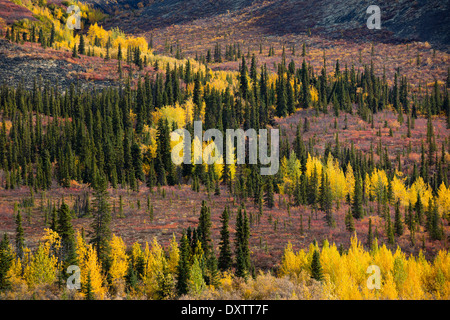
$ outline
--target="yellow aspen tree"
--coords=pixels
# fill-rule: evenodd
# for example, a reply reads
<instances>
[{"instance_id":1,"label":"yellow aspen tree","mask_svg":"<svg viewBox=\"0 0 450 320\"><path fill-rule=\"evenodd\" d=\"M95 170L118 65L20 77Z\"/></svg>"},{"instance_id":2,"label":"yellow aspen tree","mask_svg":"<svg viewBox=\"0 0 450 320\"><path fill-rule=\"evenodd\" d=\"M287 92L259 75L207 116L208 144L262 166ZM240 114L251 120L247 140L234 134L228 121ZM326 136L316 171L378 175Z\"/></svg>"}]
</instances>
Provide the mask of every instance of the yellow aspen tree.
<instances>
[{"instance_id":1,"label":"yellow aspen tree","mask_svg":"<svg viewBox=\"0 0 450 320\"><path fill-rule=\"evenodd\" d=\"M373 256L373 264L378 266L380 267L381 275L382 279L386 277L389 272L392 272L394 263L394 258L391 251L387 248L385 244L383 244L375 253Z\"/></svg>"},{"instance_id":2,"label":"yellow aspen tree","mask_svg":"<svg viewBox=\"0 0 450 320\"><path fill-rule=\"evenodd\" d=\"M343 171L340 167L338 161L330 155L327 161L326 171L329 181L333 199L338 202L344 199L346 194L348 193L347 188L347 183L345 175Z\"/></svg>"},{"instance_id":3,"label":"yellow aspen tree","mask_svg":"<svg viewBox=\"0 0 450 320\"><path fill-rule=\"evenodd\" d=\"M436 298L441 299L448 300L450 297L450 254L445 250L440 250L434 259L431 274L432 274L431 278L433 279L434 283L434 288L433 288L436 293Z\"/></svg>"},{"instance_id":4,"label":"yellow aspen tree","mask_svg":"<svg viewBox=\"0 0 450 320\"><path fill-rule=\"evenodd\" d=\"M394 197L394 202L395 202L399 199L402 206L407 206L409 203L409 196L406 188L404 182L405 178L401 179L397 174L393 176L392 183L391 182L392 188L392 193Z\"/></svg>"},{"instance_id":5,"label":"yellow aspen tree","mask_svg":"<svg viewBox=\"0 0 450 320\"><path fill-rule=\"evenodd\" d=\"M398 294L401 296L404 288L404 284L407 276L406 271L407 263L406 259L404 255L401 251L399 247L398 247L394 255L394 261L393 270L392 275L393 273L394 280Z\"/></svg>"},{"instance_id":6,"label":"yellow aspen tree","mask_svg":"<svg viewBox=\"0 0 450 320\"><path fill-rule=\"evenodd\" d=\"M345 176L346 184L346 191L350 198L351 201L354 193L355 183L355 178L353 169L351 165L352 164L348 164L347 169Z\"/></svg>"},{"instance_id":7,"label":"yellow aspen tree","mask_svg":"<svg viewBox=\"0 0 450 320\"><path fill-rule=\"evenodd\" d=\"M335 244L323 246L321 254L321 260L323 272L324 274L328 274L331 282L335 284L339 275L338 273L340 266L343 261Z\"/></svg>"},{"instance_id":8,"label":"yellow aspen tree","mask_svg":"<svg viewBox=\"0 0 450 320\"><path fill-rule=\"evenodd\" d=\"M306 169L305 173L308 178L310 178L314 170L314 167L316 170L317 176L318 178L319 184L320 186L321 176L323 165L319 159L315 157L311 157L311 156L308 152L308 155L306 165Z\"/></svg>"},{"instance_id":9,"label":"yellow aspen tree","mask_svg":"<svg viewBox=\"0 0 450 320\"><path fill-rule=\"evenodd\" d=\"M78 265L80 269L81 275L80 279L83 291L83 295L85 295L84 289L87 283L86 282L88 278L88 274L90 275L92 291L97 299L104 299L106 296L107 288L103 286L104 280L104 276L101 269L101 264L99 263L96 251L91 244L86 244L85 240L82 237L78 231L76 238L76 250Z\"/></svg>"},{"instance_id":10,"label":"yellow aspen tree","mask_svg":"<svg viewBox=\"0 0 450 320\"><path fill-rule=\"evenodd\" d=\"M395 300L398 298L398 294L395 285L394 278L391 272L387 272L385 276L382 279L381 292L382 299Z\"/></svg>"},{"instance_id":11,"label":"yellow aspen tree","mask_svg":"<svg viewBox=\"0 0 450 320\"><path fill-rule=\"evenodd\" d=\"M151 249L149 247L148 243L146 243L144 254L144 262L145 260L143 280L145 292L148 298L155 298L158 287L158 275L163 272L163 267L166 259L165 256L164 251L157 241L156 237L153 239Z\"/></svg>"},{"instance_id":12,"label":"yellow aspen tree","mask_svg":"<svg viewBox=\"0 0 450 320\"><path fill-rule=\"evenodd\" d=\"M280 276L288 275L290 276L299 274L302 266L298 263L296 254L294 253L291 241L290 243L289 241L284 250L284 253L282 259L280 271Z\"/></svg>"},{"instance_id":13,"label":"yellow aspen tree","mask_svg":"<svg viewBox=\"0 0 450 320\"><path fill-rule=\"evenodd\" d=\"M282 178L283 178L282 183L278 184L278 186L280 194L285 194L289 187L289 186L292 182L292 181L289 176L288 171L288 162L286 157L284 157L281 159L280 168L280 174Z\"/></svg>"},{"instance_id":14,"label":"yellow aspen tree","mask_svg":"<svg viewBox=\"0 0 450 320\"><path fill-rule=\"evenodd\" d=\"M365 251L363 246L360 241L358 241L356 233L351 237L351 243L348 252L345 256L347 260L347 269L354 280L357 286L361 286L366 285L367 276L366 272L367 268L370 264L371 258L369 252Z\"/></svg>"},{"instance_id":15,"label":"yellow aspen tree","mask_svg":"<svg viewBox=\"0 0 450 320\"><path fill-rule=\"evenodd\" d=\"M450 188L447 188L443 182L439 188L437 198L438 209L441 216L449 221L450 221Z\"/></svg>"},{"instance_id":16,"label":"yellow aspen tree","mask_svg":"<svg viewBox=\"0 0 450 320\"><path fill-rule=\"evenodd\" d=\"M12 287L12 288L19 287L23 285L26 285L26 280L22 277L23 266L20 258L16 256L14 250L14 257L11 264L10 268L7 273L7 277Z\"/></svg>"},{"instance_id":17,"label":"yellow aspen tree","mask_svg":"<svg viewBox=\"0 0 450 320\"><path fill-rule=\"evenodd\" d=\"M404 299L418 300L423 299L425 294L422 279L422 272L421 263L417 263L414 258L410 257L406 267L406 278L404 284L403 282L402 294L401 298Z\"/></svg>"},{"instance_id":18,"label":"yellow aspen tree","mask_svg":"<svg viewBox=\"0 0 450 320\"><path fill-rule=\"evenodd\" d=\"M27 265L25 263L24 276L29 286L44 284L51 284L55 281L58 269L58 261L57 254L61 244L59 234L47 228L45 230L45 234L42 238L37 249L33 254L29 251L27 258Z\"/></svg>"},{"instance_id":19,"label":"yellow aspen tree","mask_svg":"<svg viewBox=\"0 0 450 320\"><path fill-rule=\"evenodd\" d=\"M433 198L432 194L432 190L430 186L424 182L423 178L419 177L411 186L409 189L409 197L412 205L414 206L417 201L417 195L419 194L423 205L425 210L428 210L429 200Z\"/></svg>"},{"instance_id":20,"label":"yellow aspen tree","mask_svg":"<svg viewBox=\"0 0 450 320\"><path fill-rule=\"evenodd\" d=\"M382 197L383 197L384 191L388 186L388 179L385 171L381 170L375 169L370 177L370 192L372 196L377 198L378 201L381 201Z\"/></svg>"},{"instance_id":21,"label":"yellow aspen tree","mask_svg":"<svg viewBox=\"0 0 450 320\"><path fill-rule=\"evenodd\" d=\"M173 236L170 242L169 247L168 260L168 264L169 272L174 274L175 273L176 273L180 255L180 251L174 233Z\"/></svg>"},{"instance_id":22,"label":"yellow aspen tree","mask_svg":"<svg viewBox=\"0 0 450 320\"><path fill-rule=\"evenodd\" d=\"M28 285L31 287L35 285L46 284L51 284L55 281L57 273L57 258L50 255L49 247L42 243L40 243L37 249L34 254L29 253L29 264L25 265L24 276Z\"/></svg>"},{"instance_id":23,"label":"yellow aspen tree","mask_svg":"<svg viewBox=\"0 0 450 320\"><path fill-rule=\"evenodd\" d=\"M109 272L112 279L113 283L123 280L127 272L128 266L128 257L126 253L126 247L122 239L114 234L113 235L110 241L111 252L110 253L111 264Z\"/></svg>"},{"instance_id":24,"label":"yellow aspen tree","mask_svg":"<svg viewBox=\"0 0 450 320\"><path fill-rule=\"evenodd\" d=\"M105 279L102 273L101 265L100 265L96 251L92 246L93 245L88 245L86 258L85 265L85 277L83 277L83 272L82 275L81 282L86 284L87 274L90 274L92 290L97 299L103 300L106 297L107 289L103 284Z\"/></svg>"},{"instance_id":25,"label":"yellow aspen tree","mask_svg":"<svg viewBox=\"0 0 450 320\"><path fill-rule=\"evenodd\" d=\"M131 254L132 266L136 271L138 267L138 264L141 259L144 260L144 254L142 250L141 245L137 242L136 242L132 245Z\"/></svg>"}]
</instances>

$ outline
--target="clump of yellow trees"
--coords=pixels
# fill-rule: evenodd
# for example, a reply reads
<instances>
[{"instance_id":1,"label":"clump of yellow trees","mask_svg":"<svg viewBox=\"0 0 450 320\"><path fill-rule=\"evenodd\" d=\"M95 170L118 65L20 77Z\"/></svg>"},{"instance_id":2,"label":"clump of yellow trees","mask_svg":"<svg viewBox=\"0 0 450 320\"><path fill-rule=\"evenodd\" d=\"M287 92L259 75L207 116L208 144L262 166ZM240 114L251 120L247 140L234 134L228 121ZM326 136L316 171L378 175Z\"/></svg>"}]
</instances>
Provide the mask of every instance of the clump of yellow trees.
<instances>
[{"instance_id":1,"label":"clump of yellow trees","mask_svg":"<svg viewBox=\"0 0 450 320\"><path fill-rule=\"evenodd\" d=\"M341 299L446 299L450 299L450 254L445 250L440 251L431 262L426 260L422 252L417 257L405 255L399 247L394 253L384 245L379 247L375 240L370 251L366 251L363 246L358 240L355 234L352 238L350 247L347 252L340 252L335 244L330 244L325 240L321 249L315 245L311 244L308 250L294 251L290 243L286 246L279 272L281 276L288 276L296 282L302 275L311 273L311 265L314 251L320 251L320 263L322 267L323 276L322 285L326 288L330 298ZM380 289L369 289L367 283L372 273L367 273L368 267L373 265L378 266L380 271Z\"/></svg>"},{"instance_id":2,"label":"clump of yellow trees","mask_svg":"<svg viewBox=\"0 0 450 320\"><path fill-rule=\"evenodd\" d=\"M429 204L435 201L439 211L440 217L450 220L450 190L443 182L434 196L431 186L424 182L423 178L419 177L409 188L405 183L404 173L396 171L391 181L392 195L393 196L392 203L399 201L402 206L406 207L410 205L414 207L419 196L425 210L428 210ZM345 201L346 197L353 197L355 182L355 175L352 167L348 164L346 172L341 168L337 160L330 154L325 164L318 158L308 154L306 165L305 175L308 179L312 176L314 171L318 176L317 181L320 189L321 177L322 174L326 174L328 178L333 201L337 203ZM381 202L385 192L389 187L389 181L386 171L379 169L375 169L372 173L367 173L365 177L365 194L368 199ZM296 158L293 152L289 158L284 157L281 161L280 166L280 171L284 182L279 186L281 191L287 194L293 191L296 181L302 173L300 161Z\"/></svg>"},{"instance_id":3,"label":"clump of yellow trees","mask_svg":"<svg viewBox=\"0 0 450 320\"><path fill-rule=\"evenodd\" d=\"M355 235L351 238L351 246L345 251L339 250L335 244L330 244L325 240L320 249L317 243L311 244L307 250L303 249L295 252L291 244L287 243L276 277L269 272L259 271L255 276L244 279L234 276L231 270L219 273L216 285L207 285L197 279L201 273L199 262L202 252L201 248L194 256L195 260L188 274L189 290L187 295L180 298L220 299L450 299L450 254L445 250L438 252L432 261L427 261L421 251L417 257L408 256L399 249L393 252L384 245L379 247L375 239L370 251L366 251ZM76 264L80 269L81 290L67 290L64 278L65 266L59 261L58 256L61 240L57 232L45 228L45 233L35 251L25 250L22 258L18 258L11 246L12 258L11 265L6 277L10 284L9 288L0 293L1 299L21 299L29 297L45 299L50 297L43 292L57 292L49 298L95 299L127 298L132 299L176 299L176 288L177 270L180 259L180 250L174 236L165 250L156 239L142 247L137 241L128 250L121 237L113 235L110 241L109 270L105 272L98 257L95 247L87 243L83 235L78 232L76 236ZM378 266L380 271L380 289L370 289L367 284L371 273L367 273L368 267L373 265ZM314 252L318 253L322 276L320 281L313 280L313 264ZM130 274L130 270L138 271L137 275Z\"/></svg>"}]
</instances>

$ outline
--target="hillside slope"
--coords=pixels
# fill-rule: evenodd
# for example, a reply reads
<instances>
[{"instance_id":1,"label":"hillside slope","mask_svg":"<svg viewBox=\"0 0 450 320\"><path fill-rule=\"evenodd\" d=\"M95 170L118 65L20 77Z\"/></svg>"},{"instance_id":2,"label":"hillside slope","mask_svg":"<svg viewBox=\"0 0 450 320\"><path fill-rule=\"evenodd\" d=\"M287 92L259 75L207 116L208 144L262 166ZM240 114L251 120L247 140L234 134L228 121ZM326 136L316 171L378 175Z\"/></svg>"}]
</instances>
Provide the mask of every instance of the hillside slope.
<instances>
[{"instance_id":1,"label":"hillside slope","mask_svg":"<svg viewBox=\"0 0 450 320\"><path fill-rule=\"evenodd\" d=\"M313 32L335 37L344 36L356 38L394 41L399 40L409 40L428 41L448 51L450 43L450 33L449 2L434 0L429 1L419 0L415 1L401 0L395 2L384 0L377 3L381 7L382 31L369 31L366 26L367 17L366 10L371 3L363 0L349 0L341 1L319 0L315 1L301 0L270 0L266 1L256 0L221 0L217 1L205 0L182 0L146 1L138 2L127 0L116 0L112 2L103 0L88 0L108 12L114 12L121 11L125 13L114 18L109 22L126 30L146 32L154 28L167 27L174 24L181 24L201 19L208 19L222 14L239 16L242 12L250 13L252 22L255 26L259 27L263 34L272 35L279 35L308 32L309 28Z\"/></svg>"}]
</instances>

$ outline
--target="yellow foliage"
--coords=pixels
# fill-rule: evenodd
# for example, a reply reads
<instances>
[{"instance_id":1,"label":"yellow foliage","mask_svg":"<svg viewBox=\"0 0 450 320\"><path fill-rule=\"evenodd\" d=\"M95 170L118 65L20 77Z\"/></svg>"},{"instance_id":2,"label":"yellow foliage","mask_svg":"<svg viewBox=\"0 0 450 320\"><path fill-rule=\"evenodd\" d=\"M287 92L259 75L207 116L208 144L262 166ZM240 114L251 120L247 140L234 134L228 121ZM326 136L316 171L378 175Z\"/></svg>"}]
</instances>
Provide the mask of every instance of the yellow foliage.
<instances>
[{"instance_id":1,"label":"yellow foliage","mask_svg":"<svg viewBox=\"0 0 450 320\"><path fill-rule=\"evenodd\" d=\"M94 23L94 24L90 26L88 31L87 34L87 38L89 41L89 43L94 44L96 38L99 40L102 46L105 46L108 40L109 36L108 32L96 23Z\"/></svg>"},{"instance_id":2,"label":"yellow foliage","mask_svg":"<svg viewBox=\"0 0 450 320\"><path fill-rule=\"evenodd\" d=\"M325 171L327 175L331 190L333 199L337 201L344 199L348 192L347 185L347 180L345 175L343 171L340 167L337 159L334 159L332 155L329 155L326 166Z\"/></svg>"},{"instance_id":3,"label":"yellow foliage","mask_svg":"<svg viewBox=\"0 0 450 320\"><path fill-rule=\"evenodd\" d=\"M9 281L13 287L15 286L19 286L26 283L25 279L23 279L22 274L22 263L20 258L16 258L12 260L12 262L11 266L6 275L9 280Z\"/></svg>"},{"instance_id":4,"label":"yellow foliage","mask_svg":"<svg viewBox=\"0 0 450 320\"><path fill-rule=\"evenodd\" d=\"M175 273L177 269L177 267L179 260L180 252L176 239L174 234L171 240L169 247L168 262L168 266L169 270L171 273Z\"/></svg>"},{"instance_id":5,"label":"yellow foliage","mask_svg":"<svg viewBox=\"0 0 450 320\"><path fill-rule=\"evenodd\" d=\"M419 177L411 186L409 190L409 201L410 199L412 205L414 206L417 201L417 196L419 193L421 200L421 201L425 209L427 209L429 204L429 200L432 199L432 190L430 186L424 182L422 177Z\"/></svg>"},{"instance_id":6,"label":"yellow foliage","mask_svg":"<svg viewBox=\"0 0 450 320\"><path fill-rule=\"evenodd\" d=\"M152 298L156 298L156 291L158 287L157 278L160 273L162 273L164 264L167 263L164 252L162 248L158 243L156 238L154 238L152 243L151 250L147 241L144 250L144 273L143 277L144 287L147 297Z\"/></svg>"},{"instance_id":7,"label":"yellow foliage","mask_svg":"<svg viewBox=\"0 0 450 320\"><path fill-rule=\"evenodd\" d=\"M450 188L447 188L444 183L442 183L438 191L437 200L438 208L440 215L448 220L450 220Z\"/></svg>"},{"instance_id":8,"label":"yellow foliage","mask_svg":"<svg viewBox=\"0 0 450 320\"><path fill-rule=\"evenodd\" d=\"M310 157L312 156L308 153L307 161L306 166L306 170L305 174L309 179L312 175L314 170L316 170L317 177L318 177L319 184L320 186L322 168L323 166L321 162L318 158L314 157Z\"/></svg>"},{"instance_id":9,"label":"yellow foliage","mask_svg":"<svg viewBox=\"0 0 450 320\"><path fill-rule=\"evenodd\" d=\"M45 229L45 234L42 240L34 254L27 250L26 251L24 260L27 261L24 270L24 277L29 286L44 284L52 284L56 278L58 260L56 256L56 252L60 246L60 238L58 234L50 229Z\"/></svg>"},{"instance_id":10,"label":"yellow foliage","mask_svg":"<svg viewBox=\"0 0 450 320\"><path fill-rule=\"evenodd\" d=\"M76 241L76 250L78 265L80 269L81 275L81 285L85 287L87 283L88 275L90 276L91 282L92 291L97 299L104 299L107 292L107 288L103 286L104 280L104 276L101 270L101 266L98 260L97 253L91 244L87 244L81 235L77 232Z\"/></svg>"},{"instance_id":11,"label":"yellow foliage","mask_svg":"<svg viewBox=\"0 0 450 320\"><path fill-rule=\"evenodd\" d=\"M152 114L152 119L153 123L158 123L158 121L162 118L166 120L168 120L169 125L172 125L173 122L177 123L178 127L181 128L185 126L186 122L186 112L184 108L178 105L178 103L177 102L176 106L165 106L156 111L155 110Z\"/></svg>"},{"instance_id":12,"label":"yellow foliage","mask_svg":"<svg viewBox=\"0 0 450 320\"><path fill-rule=\"evenodd\" d=\"M392 186L392 191L394 198L395 203L399 198L401 205L406 206L409 204L409 199L407 190L404 184L405 177L404 179L402 179L396 174L392 180L391 184Z\"/></svg>"},{"instance_id":13,"label":"yellow foliage","mask_svg":"<svg viewBox=\"0 0 450 320\"><path fill-rule=\"evenodd\" d=\"M388 272L385 277L381 287L381 291L382 297L383 299L394 300L398 298L398 294L396 289L395 284L392 273Z\"/></svg>"},{"instance_id":14,"label":"yellow foliage","mask_svg":"<svg viewBox=\"0 0 450 320\"><path fill-rule=\"evenodd\" d=\"M30 286L42 284L52 284L56 278L57 264L57 258L49 255L49 247L41 243L34 254L28 251L27 264L24 270L24 277L28 285Z\"/></svg>"},{"instance_id":15,"label":"yellow foliage","mask_svg":"<svg viewBox=\"0 0 450 320\"><path fill-rule=\"evenodd\" d=\"M355 185L355 178L353 169L351 165L350 164L347 166L347 170L345 176L346 182L346 186L347 194L349 194L351 200L353 197Z\"/></svg>"},{"instance_id":16,"label":"yellow foliage","mask_svg":"<svg viewBox=\"0 0 450 320\"><path fill-rule=\"evenodd\" d=\"M310 90L311 98L312 102L317 102L318 100L318 93L317 89L313 86L310 86Z\"/></svg>"},{"instance_id":17,"label":"yellow foliage","mask_svg":"<svg viewBox=\"0 0 450 320\"><path fill-rule=\"evenodd\" d=\"M111 250L110 254L111 264L109 272L112 278L113 282L119 280L123 279L127 272L128 266L128 257L126 253L126 247L121 237L117 237L114 233L110 243Z\"/></svg>"},{"instance_id":18,"label":"yellow foliage","mask_svg":"<svg viewBox=\"0 0 450 320\"><path fill-rule=\"evenodd\" d=\"M228 272L224 272L221 277L219 281L220 281L220 285L223 290L226 291L231 292L233 289L233 279L232 274Z\"/></svg>"},{"instance_id":19,"label":"yellow foliage","mask_svg":"<svg viewBox=\"0 0 450 320\"><path fill-rule=\"evenodd\" d=\"M321 251L320 260L324 277L322 284L323 291L327 291L326 296L330 298L347 299L425 299L429 298L448 299L450 291L450 254L446 251L440 251L437 255L433 264L428 263L421 252L418 258L411 257L407 258L398 247L394 254L385 245L370 253L365 250L355 235L351 240L351 244L348 252L340 255L335 244L330 245L325 240ZM279 276L289 276L298 281L300 275L306 271L310 275L310 270L312 252L318 248L311 244L307 253L301 249L297 254L292 250L292 244L288 243L284 251ZM381 290L374 289L370 290L366 285L370 275L365 272L370 265L377 265L380 269Z\"/></svg>"},{"instance_id":20,"label":"yellow foliage","mask_svg":"<svg viewBox=\"0 0 450 320\"><path fill-rule=\"evenodd\" d=\"M384 170L381 170L375 169L372 173L369 179L366 179L366 192L367 194L377 198L378 201L382 198L384 191L388 186L388 179L386 174Z\"/></svg>"}]
</instances>

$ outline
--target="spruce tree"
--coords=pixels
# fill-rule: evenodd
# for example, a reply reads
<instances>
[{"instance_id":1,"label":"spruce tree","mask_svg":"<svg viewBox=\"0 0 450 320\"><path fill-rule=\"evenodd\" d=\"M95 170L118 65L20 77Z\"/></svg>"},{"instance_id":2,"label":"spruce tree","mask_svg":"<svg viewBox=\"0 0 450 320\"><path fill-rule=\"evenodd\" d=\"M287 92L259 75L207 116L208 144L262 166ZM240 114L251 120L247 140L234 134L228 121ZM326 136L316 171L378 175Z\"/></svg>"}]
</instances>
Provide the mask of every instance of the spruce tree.
<instances>
[{"instance_id":1,"label":"spruce tree","mask_svg":"<svg viewBox=\"0 0 450 320\"><path fill-rule=\"evenodd\" d=\"M232 265L232 255L230 243L230 235L228 227L229 219L229 209L230 208L226 207L223 212L220 218L221 224L222 222L222 227L220 233L220 237L221 235L219 246L220 250L218 264L220 270L224 271L230 269Z\"/></svg>"},{"instance_id":2,"label":"spruce tree","mask_svg":"<svg viewBox=\"0 0 450 320\"><path fill-rule=\"evenodd\" d=\"M13 260L13 253L10 247L9 237L5 231L2 241L0 243L0 292L9 289L11 285L10 280L8 275L8 271L10 270Z\"/></svg>"},{"instance_id":3,"label":"spruce tree","mask_svg":"<svg viewBox=\"0 0 450 320\"><path fill-rule=\"evenodd\" d=\"M438 210L438 206L435 201L431 206L430 211L431 218L429 219L431 220L430 225L430 229L429 233L432 240L442 240L444 233L443 227L442 224Z\"/></svg>"},{"instance_id":4,"label":"spruce tree","mask_svg":"<svg viewBox=\"0 0 450 320\"><path fill-rule=\"evenodd\" d=\"M91 235L90 243L92 243L97 252L99 258L105 271L109 269L109 259L111 232L110 226L111 218L110 206L108 202L109 196L107 189L107 182L105 177L98 173L96 179L94 186L93 215L93 219L91 225L92 230Z\"/></svg>"},{"instance_id":5,"label":"spruce tree","mask_svg":"<svg viewBox=\"0 0 450 320\"><path fill-rule=\"evenodd\" d=\"M271 177L270 176L267 180L266 185L266 189L265 187L266 192L265 197L265 201L267 205L269 208L273 208L274 206L274 193L273 182Z\"/></svg>"},{"instance_id":6,"label":"spruce tree","mask_svg":"<svg viewBox=\"0 0 450 320\"><path fill-rule=\"evenodd\" d=\"M176 274L177 281L176 288L178 296L180 296L188 293L188 284L189 276L190 262L189 264L190 258L190 246L189 241L185 232L184 231L179 245L180 253L179 260Z\"/></svg>"},{"instance_id":7,"label":"spruce tree","mask_svg":"<svg viewBox=\"0 0 450 320\"><path fill-rule=\"evenodd\" d=\"M23 258L25 244L24 231L24 230L22 226L22 219L20 211L17 213L16 220L16 236L15 243L16 253L19 258Z\"/></svg>"},{"instance_id":8,"label":"spruce tree","mask_svg":"<svg viewBox=\"0 0 450 320\"><path fill-rule=\"evenodd\" d=\"M373 240L372 223L372 219L370 217L369 219L368 233L367 238L367 244L369 247L372 246Z\"/></svg>"},{"instance_id":9,"label":"spruce tree","mask_svg":"<svg viewBox=\"0 0 450 320\"><path fill-rule=\"evenodd\" d=\"M417 194L417 200L415 206L415 221L420 225L424 224L423 223L424 218L423 217L424 213L423 212L423 206L420 194L419 195L419 191Z\"/></svg>"},{"instance_id":10,"label":"spruce tree","mask_svg":"<svg viewBox=\"0 0 450 320\"><path fill-rule=\"evenodd\" d=\"M235 252L236 260L236 276L246 278L248 274L250 267L250 259L248 243L250 234L247 213L243 203L238 209L238 213L236 217L236 237L235 242L236 254Z\"/></svg>"},{"instance_id":11,"label":"spruce tree","mask_svg":"<svg viewBox=\"0 0 450 320\"><path fill-rule=\"evenodd\" d=\"M395 244L394 229L391 222L391 218L389 210L389 206L387 209L385 225L385 229L386 235L388 242L390 245L394 245Z\"/></svg>"},{"instance_id":12,"label":"spruce tree","mask_svg":"<svg viewBox=\"0 0 450 320\"><path fill-rule=\"evenodd\" d=\"M394 223L395 235L399 236L403 235L403 223L400 212L400 201L399 199L396 203L395 208L395 219Z\"/></svg>"},{"instance_id":13,"label":"spruce tree","mask_svg":"<svg viewBox=\"0 0 450 320\"><path fill-rule=\"evenodd\" d=\"M346 230L352 233L353 232L355 231L354 219L352 213L350 209L346 214L345 219Z\"/></svg>"},{"instance_id":14,"label":"spruce tree","mask_svg":"<svg viewBox=\"0 0 450 320\"><path fill-rule=\"evenodd\" d=\"M318 250L316 249L315 249L312 257L311 266L311 278L316 280L318 281L322 281L323 279L323 273L321 264L320 259L320 254Z\"/></svg>"},{"instance_id":15,"label":"spruce tree","mask_svg":"<svg viewBox=\"0 0 450 320\"><path fill-rule=\"evenodd\" d=\"M74 231L72 225L71 219L72 219L71 213L68 205L63 201L58 212L58 224L57 231L61 238L61 245L62 257L69 265L75 262L76 258L75 253L75 246Z\"/></svg>"},{"instance_id":16,"label":"spruce tree","mask_svg":"<svg viewBox=\"0 0 450 320\"><path fill-rule=\"evenodd\" d=\"M92 285L91 274L89 270L88 273L84 290L85 296L85 300L95 300L95 297Z\"/></svg>"},{"instance_id":17,"label":"spruce tree","mask_svg":"<svg viewBox=\"0 0 450 320\"><path fill-rule=\"evenodd\" d=\"M202 248L206 256L209 252L212 248L211 247L212 238L211 240L211 212L210 207L207 206L205 200L203 200L202 203L201 209L198 226L198 234L200 239L199 239L202 245Z\"/></svg>"},{"instance_id":18,"label":"spruce tree","mask_svg":"<svg viewBox=\"0 0 450 320\"><path fill-rule=\"evenodd\" d=\"M248 77L248 70L246 64L245 57L243 54L242 58L242 62L240 68L240 89L242 97L242 98L247 99L249 91L249 85L247 75Z\"/></svg>"},{"instance_id":19,"label":"spruce tree","mask_svg":"<svg viewBox=\"0 0 450 320\"><path fill-rule=\"evenodd\" d=\"M85 55L86 51L85 53L85 43L83 34L81 34L80 37L78 49L78 53L82 55Z\"/></svg>"},{"instance_id":20,"label":"spruce tree","mask_svg":"<svg viewBox=\"0 0 450 320\"><path fill-rule=\"evenodd\" d=\"M78 58L78 53L77 46L78 45L74 44L72 52L72 58Z\"/></svg>"},{"instance_id":21,"label":"spruce tree","mask_svg":"<svg viewBox=\"0 0 450 320\"><path fill-rule=\"evenodd\" d=\"M355 219L359 219L362 218L363 214L363 209L362 204L363 206L362 193L362 184L361 179L359 173L356 176L355 183L353 200L352 205L352 213Z\"/></svg>"},{"instance_id":22,"label":"spruce tree","mask_svg":"<svg viewBox=\"0 0 450 320\"><path fill-rule=\"evenodd\" d=\"M53 47L53 46L55 39L55 26L52 22L51 34L50 32L49 46L52 47ZM33 31L33 36L31 40L35 40L33 39L34 37L34 33ZM34 29L34 26L33 27Z\"/></svg>"}]
</instances>

